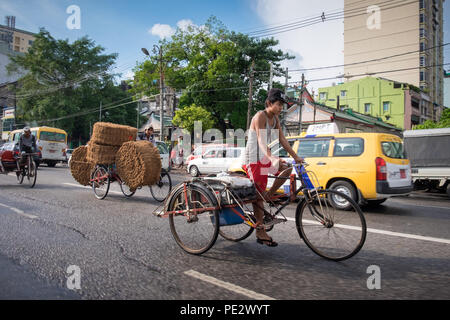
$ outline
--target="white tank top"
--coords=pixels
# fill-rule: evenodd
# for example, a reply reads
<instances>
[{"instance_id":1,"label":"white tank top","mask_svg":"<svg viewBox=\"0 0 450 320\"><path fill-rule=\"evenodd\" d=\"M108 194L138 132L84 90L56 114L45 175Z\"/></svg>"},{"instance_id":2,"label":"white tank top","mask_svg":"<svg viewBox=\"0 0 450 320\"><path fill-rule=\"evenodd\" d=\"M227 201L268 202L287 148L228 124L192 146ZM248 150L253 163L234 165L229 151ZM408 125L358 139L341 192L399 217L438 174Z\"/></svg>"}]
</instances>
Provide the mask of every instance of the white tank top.
<instances>
[{"instance_id":1,"label":"white tank top","mask_svg":"<svg viewBox=\"0 0 450 320\"><path fill-rule=\"evenodd\" d=\"M246 147L245 154L244 164L255 163L262 160L266 155L265 151L262 151L258 143L256 131L250 127L248 134L248 139ZM266 119L266 129L261 129L260 135L262 139L266 138L265 140L268 145L279 138L279 130L277 126L278 121L276 117L274 117L274 122L273 126L270 126L269 119L264 111L259 111L257 114L263 112ZM253 119L255 119L256 115L255 116Z\"/></svg>"}]
</instances>

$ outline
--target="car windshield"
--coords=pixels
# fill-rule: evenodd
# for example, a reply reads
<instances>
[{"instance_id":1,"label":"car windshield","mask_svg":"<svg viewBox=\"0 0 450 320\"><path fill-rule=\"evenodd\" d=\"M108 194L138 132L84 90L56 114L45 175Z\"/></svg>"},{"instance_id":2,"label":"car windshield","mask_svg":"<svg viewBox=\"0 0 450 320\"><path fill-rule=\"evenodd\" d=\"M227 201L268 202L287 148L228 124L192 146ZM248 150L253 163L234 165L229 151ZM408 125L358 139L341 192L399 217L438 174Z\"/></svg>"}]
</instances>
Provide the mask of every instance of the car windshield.
<instances>
[{"instance_id":1,"label":"car windshield","mask_svg":"<svg viewBox=\"0 0 450 320\"><path fill-rule=\"evenodd\" d=\"M384 155L390 158L401 159L406 159L406 154L402 142L386 141L382 141L381 143L382 151Z\"/></svg>"},{"instance_id":2,"label":"car windshield","mask_svg":"<svg viewBox=\"0 0 450 320\"><path fill-rule=\"evenodd\" d=\"M62 133L53 132L41 131L40 136L40 140L58 142L65 142L66 135Z\"/></svg>"}]
</instances>

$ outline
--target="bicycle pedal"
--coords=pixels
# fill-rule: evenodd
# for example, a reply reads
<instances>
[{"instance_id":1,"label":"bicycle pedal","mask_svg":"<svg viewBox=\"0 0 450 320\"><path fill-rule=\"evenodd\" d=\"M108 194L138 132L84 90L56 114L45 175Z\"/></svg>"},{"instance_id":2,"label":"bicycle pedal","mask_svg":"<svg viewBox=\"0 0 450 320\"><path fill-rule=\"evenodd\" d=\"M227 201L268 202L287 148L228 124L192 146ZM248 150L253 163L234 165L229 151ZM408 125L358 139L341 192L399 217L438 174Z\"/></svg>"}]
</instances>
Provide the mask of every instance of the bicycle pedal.
<instances>
[{"instance_id":1,"label":"bicycle pedal","mask_svg":"<svg viewBox=\"0 0 450 320\"><path fill-rule=\"evenodd\" d=\"M278 218L274 218L270 221L269 221L263 225L265 228L270 227L276 224L283 223L281 222L286 222L287 220L288 219Z\"/></svg>"}]
</instances>

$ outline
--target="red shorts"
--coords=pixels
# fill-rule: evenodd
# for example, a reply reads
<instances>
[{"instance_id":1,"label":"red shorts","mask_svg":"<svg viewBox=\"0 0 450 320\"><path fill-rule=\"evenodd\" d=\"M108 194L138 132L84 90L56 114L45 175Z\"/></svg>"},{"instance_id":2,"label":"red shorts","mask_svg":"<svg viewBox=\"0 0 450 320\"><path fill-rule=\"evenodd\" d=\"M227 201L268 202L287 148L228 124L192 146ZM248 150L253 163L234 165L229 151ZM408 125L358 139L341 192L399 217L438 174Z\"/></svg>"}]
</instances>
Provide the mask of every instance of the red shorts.
<instances>
[{"instance_id":1,"label":"red shorts","mask_svg":"<svg viewBox=\"0 0 450 320\"><path fill-rule=\"evenodd\" d=\"M256 163L251 163L242 167L246 173L248 178L252 180L259 192L265 192L267 187L268 179L268 174L275 170L274 174L279 175L278 168L272 168L272 163L264 158L264 162L259 161Z\"/></svg>"}]
</instances>

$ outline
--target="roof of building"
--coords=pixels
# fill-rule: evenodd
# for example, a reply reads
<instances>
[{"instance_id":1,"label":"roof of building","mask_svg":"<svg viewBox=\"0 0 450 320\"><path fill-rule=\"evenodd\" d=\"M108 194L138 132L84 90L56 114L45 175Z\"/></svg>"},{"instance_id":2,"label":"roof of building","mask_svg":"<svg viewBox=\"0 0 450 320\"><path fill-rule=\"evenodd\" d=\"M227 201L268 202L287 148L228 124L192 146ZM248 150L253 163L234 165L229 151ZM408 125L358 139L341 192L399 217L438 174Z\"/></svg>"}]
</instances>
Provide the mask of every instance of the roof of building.
<instances>
[{"instance_id":1,"label":"roof of building","mask_svg":"<svg viewBox=\"0 0 450 320\"><path fill-rule=\"evenodd\" d=\"M14 31L14 32L18 32L28 34L34 36L38 35L35 33L33 33L29 31L23 30L16 28L11 28L5 25L1 25L0 23L0 29Z\"/></svg>"}]
</instances>

